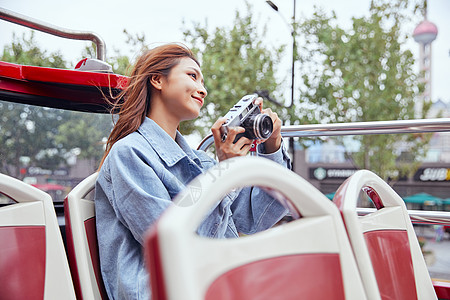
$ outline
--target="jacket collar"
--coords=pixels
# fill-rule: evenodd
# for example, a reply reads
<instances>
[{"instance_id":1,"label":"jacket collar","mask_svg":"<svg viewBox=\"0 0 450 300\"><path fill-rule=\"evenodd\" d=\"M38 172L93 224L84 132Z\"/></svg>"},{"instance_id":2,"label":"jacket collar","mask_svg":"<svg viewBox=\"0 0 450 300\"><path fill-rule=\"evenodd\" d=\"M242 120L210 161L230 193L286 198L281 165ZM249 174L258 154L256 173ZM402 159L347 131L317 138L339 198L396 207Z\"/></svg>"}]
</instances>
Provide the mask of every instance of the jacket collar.
<instances>
[{"instance_id":1,"label":"jacket collar","mask_svg":"<svg viewBox=\"0 0 450 300\"><path fill-rule=\"evenodd\" d=\"M170 167L174 165L186 156L190 158L199 165L201 165L200 161L194 153L184 137L177 131L175 141L155 122L147 116L139 128L138 131L148 142L162 160Z\"/></svg>"}]
</instances>

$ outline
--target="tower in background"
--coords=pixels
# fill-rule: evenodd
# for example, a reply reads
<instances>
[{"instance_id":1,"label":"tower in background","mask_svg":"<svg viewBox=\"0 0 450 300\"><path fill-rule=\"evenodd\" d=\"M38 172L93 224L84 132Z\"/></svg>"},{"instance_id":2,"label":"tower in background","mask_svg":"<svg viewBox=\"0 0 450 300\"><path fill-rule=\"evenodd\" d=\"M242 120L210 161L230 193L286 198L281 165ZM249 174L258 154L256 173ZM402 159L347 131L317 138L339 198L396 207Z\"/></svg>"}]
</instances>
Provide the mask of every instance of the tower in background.
<instances>
[{"instance_id":1,"label":"tower in background","mask_svg":"<svg viewBox=\"0 0 450 300\"><path fill-rule=\"evenodd\" d=\"M432 81L431 79L432 57L432 50L431 43L436 39L438 31L437 26L433 23L427 20L427 13L425 5L424 19L415 29L413 33L414 40L420 45L420 58L419 56L420 63L421 79L424 84L424 91L422 95L422 99L416 105L415 109L416 117L418 117L422 115L423 102L431 100L431 85Z\"/></svg>"}]
</instances>

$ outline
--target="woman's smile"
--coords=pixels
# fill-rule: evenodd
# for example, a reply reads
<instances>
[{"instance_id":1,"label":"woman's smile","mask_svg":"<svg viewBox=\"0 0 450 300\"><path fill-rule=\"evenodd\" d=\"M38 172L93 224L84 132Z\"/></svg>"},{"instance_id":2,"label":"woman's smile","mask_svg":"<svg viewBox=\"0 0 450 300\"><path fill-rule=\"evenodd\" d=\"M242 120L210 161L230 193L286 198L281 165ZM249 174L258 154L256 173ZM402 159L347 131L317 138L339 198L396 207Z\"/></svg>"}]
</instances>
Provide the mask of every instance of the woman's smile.
<instances>
[{"instance_id":1,"label":"woman's smile","mask_svg":"<svg viewBox=\"0 0 450 300\"><path fill-rule=\"evenodd\" d=\"M192 98L193 98L200 103L200 104L202 107L204 102L203 98L202 98L198 96L192 96Z\"/></svg>"}]
</instances>

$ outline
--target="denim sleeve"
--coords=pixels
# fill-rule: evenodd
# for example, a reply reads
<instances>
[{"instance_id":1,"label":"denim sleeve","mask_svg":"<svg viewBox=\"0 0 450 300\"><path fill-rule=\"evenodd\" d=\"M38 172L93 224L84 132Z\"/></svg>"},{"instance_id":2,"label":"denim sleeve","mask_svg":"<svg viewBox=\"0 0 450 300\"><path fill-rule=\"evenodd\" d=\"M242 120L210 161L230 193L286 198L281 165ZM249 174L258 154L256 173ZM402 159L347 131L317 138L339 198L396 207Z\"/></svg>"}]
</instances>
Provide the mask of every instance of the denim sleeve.
<instances>
[{"instance_id":1,"label":"denim sleeve","mask_svg":"<svg viewBox=\"0 0 450 300\"><path fill-rule=\"evenodd\" d=\"M246 187L240 191L232 205L233 220L239 233L250 234L268 229L278 222L288 211L284 206L262 189L258 187ZM275 152L270 154L266 154L262 144L257 147L257 155L271 160L290 169L291 167L290 159L283 145Z\"/></svg>"},{"instance_id":2,"label":"denim sleeve","mask_svg":"<svg viewBox=\"0 0 450 300\"><path fill-rule=\"evenodd\" d=\"M266 153L265 149L264 144L259 144L257 147L257 156L259 157L263 157L271 160L291 170L292 168L291 160L286 149L283 140L280 147L277 151L269 154Z\"/></svg>"},{"instance_id":3,"label":"denim sleeve","mask_svg":"<svg viewBox=\"0 0 450 300\"><path fill-rule=\"evenodd\" d=\"M111 152L109 155L110 163L110 172L114 202L112 204L117 215L121 221L130 231L138 242L142 245L145 232L160 216L172 203L171 198L156 171L142 159L140 154L133 149L124 147L118 151Z\"/></svg>"}]
</instances>

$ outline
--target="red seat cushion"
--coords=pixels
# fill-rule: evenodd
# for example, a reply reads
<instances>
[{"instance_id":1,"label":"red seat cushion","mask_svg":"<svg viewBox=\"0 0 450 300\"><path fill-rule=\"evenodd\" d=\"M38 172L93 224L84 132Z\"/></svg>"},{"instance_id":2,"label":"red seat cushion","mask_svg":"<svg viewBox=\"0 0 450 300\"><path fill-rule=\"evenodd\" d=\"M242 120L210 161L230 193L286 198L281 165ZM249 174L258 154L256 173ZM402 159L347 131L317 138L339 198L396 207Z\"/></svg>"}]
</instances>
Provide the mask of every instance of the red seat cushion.
<instances>
[{"instance_id":1,"label":"red seat cushion","mask_svg":"<svg viewBox=\"0 0 450 300\"><path fill-rule=\"evenodd\" d=\"M240 266L223 274L214 281L209 288L206 294L205 300L270 299L281 299L285 300L294 299L345 299L339 254L317 253L319 254L300 254L271 258L254 262Z\"/></svg>"},{"instance_id":2,"label":"red seat cushion","mask_svg":"<svg viewBox=\"0 0 450 300\"><path fill-rule=\"evenodd\" d=\"M416 286L410 247L408 236L406 230L377 230L364 233L365 238L382 299L417 299Z\"/></svg>"},{"instance_id":3,"label":"red seat cushion","mask_svg":"<svg viewBox=\"0 0 450 300\"><path fill-rule=\"evenodd\" d=\"M103 282L102 277L100 270L100 265L98 245L97 241L96 228L96 221L94 216L84 222L86 231L89 248L91 258L95 275L102 299L108 299L105 287Z\"/></svg>"},{"instance_id":4,"label":"red seat cushion","mask_svg":"<svg viewBox=\"0 0 450 300\"><path fill-rule=\"evenodd\" d=\"M23 299L43 299L45 286L46 254L46 241L45 226L9 226L0 228L0 298L4 300Z\"/></svg>"}]
</instances>

